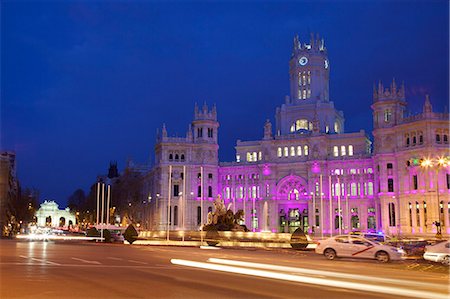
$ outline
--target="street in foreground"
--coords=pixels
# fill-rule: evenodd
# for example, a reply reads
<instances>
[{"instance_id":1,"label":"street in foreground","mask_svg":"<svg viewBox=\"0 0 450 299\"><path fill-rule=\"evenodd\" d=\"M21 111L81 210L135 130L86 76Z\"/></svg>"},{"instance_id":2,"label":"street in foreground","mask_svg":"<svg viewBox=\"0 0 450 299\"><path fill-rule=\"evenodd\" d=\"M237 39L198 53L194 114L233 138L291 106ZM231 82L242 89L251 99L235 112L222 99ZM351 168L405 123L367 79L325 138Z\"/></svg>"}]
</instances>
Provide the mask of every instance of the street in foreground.
<instances>
[{"instance_id":1,"label":"street in foreground","mask_svg":"<svg viewBox=\"0 0 450 299\"><path fill-rule=\"evenodd\" d=\"M216 250L188 247L142 246L94 243L52 242L32 242L1 240L0 245L0 298L186 298L215 298L219 297L234 298L448 298L449 293L448 284L449 276L448 267L423 261L409 260L384 264L373 261L342 259L330 261L315 253L289 250L220 249Z\"/></svg>"}]
</instances>

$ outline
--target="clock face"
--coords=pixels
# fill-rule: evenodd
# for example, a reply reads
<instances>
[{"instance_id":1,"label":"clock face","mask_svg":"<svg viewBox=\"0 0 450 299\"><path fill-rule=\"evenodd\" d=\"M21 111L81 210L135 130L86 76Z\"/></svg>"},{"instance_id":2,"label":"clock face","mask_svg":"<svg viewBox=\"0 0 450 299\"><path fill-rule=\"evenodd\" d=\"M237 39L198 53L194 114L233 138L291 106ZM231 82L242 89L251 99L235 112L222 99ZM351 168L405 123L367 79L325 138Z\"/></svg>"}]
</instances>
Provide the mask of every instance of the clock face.
<instances>
[{"instance_id":1,"label":"clock face","mask_svg":"<svg viewBox=\"0 0 450 299\"><path fill-rule=\"evenodd\" d=\"M303 58L302 56L299 60L299 64L303 66L307 64L308 63L308 59L307 58L303 56Z\"/></svg>"},{"instance_id":2,"label":"clock face","mask_svg":"<svg viewBox=\"0 0 450 299\"><path fill-rule=\"evenodd\" d=\"M325 70L326 69L328 69L329 65L329 63L327 59L324 61Z\"/></svg>"}]
</instances>

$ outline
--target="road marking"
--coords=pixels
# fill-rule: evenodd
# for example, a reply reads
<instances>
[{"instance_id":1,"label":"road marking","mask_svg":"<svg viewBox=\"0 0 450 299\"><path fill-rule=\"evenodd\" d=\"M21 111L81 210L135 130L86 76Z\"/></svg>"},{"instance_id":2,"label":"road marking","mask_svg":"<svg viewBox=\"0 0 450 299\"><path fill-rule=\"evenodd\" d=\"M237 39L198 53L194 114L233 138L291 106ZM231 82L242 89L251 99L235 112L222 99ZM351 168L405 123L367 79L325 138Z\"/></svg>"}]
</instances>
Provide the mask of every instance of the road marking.
<instances>
[{"instance_id":1,"label":"road marking","mask_svg":"<svg viewBox=\"0 0 450 299\"><path fill-rule=\"evenodd\" d=\"M261 277L307 284L321 285L323 286L357 290L361 291L387 294L418 298L441 299L448 299L448 295L429 291L414 290L409 288L403 288L387 286L373 285L361 283L349 282L311 277L298 275L292 275L284 273L238 267L216 264L177 259L171 259L171 263L175 265L179 265L183 266L224 272Z\"/></svg>"},{"instance_id":2,"label":"road marking","mask_svg":"<svg viewBox=\"0 0 450 299\"><path fill-rule=\"evenodd\" d=\"M73 260L75 260L90 264L94 264L98 265L101 264L100 262L96 261L91 261L78 258L72 257Z\"/></svg>"},{"instance_id":3,"label":"road marking","mask_svg":"<svg viewBox=\"0 0 450 299\"><path fill-rule=\"evenodd\" d=\"M111 257L107 257L107 259L116 260L124 260L121 258Z\"/></svg>"},{"instance_id":4,"label":"road marking","mask_svg":"<svg viewBox=\"0 0 450 299\"><path fill-rule=\"evenodd\" d=\"M49 265L61 265L58 263L52 262L42 259L35 258L31 257L27 257L27 256L20 255L21 258L30 259L34 261L41 262L45 263Z\"/></svg>"},{"instance_id":5,"label":"road marking","mask_svg":"<svg viewBox=\"0 0 450 299\"><path fill-rule=\"evenodd\" d=\"M149 263L143 262L132 260L128 260L129 262L141 264L147 264Z\"/></svg>"}]
</instances>

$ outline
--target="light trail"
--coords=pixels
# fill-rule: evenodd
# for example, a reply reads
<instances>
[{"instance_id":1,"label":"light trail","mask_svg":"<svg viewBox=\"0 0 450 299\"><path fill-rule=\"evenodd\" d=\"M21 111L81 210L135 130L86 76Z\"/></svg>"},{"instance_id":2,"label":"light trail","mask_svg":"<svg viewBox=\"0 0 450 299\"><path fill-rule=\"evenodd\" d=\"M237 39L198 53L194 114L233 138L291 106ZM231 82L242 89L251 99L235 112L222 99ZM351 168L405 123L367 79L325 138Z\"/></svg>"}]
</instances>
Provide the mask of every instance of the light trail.
<instances>
[{"instance_id":1,"label":"light trail","mask_svg":"<svg viewBox=\"0 0 450 299\"><path fill-rule=\"evenodd\" d=\"M28 235L17 235L16 237L17 239L36 240L97 240L101 241L105 238L96 237L92 237L74 236L60 236L56 235L40 234L30 234Z\"/></svg>"},{"instance_id":2,"label":"light trail","mask_svg":"<svg viewBox=\"0 0 450 299\"><path fill-rule=\"evenodd\" d=\"M383 294L395 295L418 298L439 299L448 299L448 295L434 292L405 289L397 287L381 286L360 283L339 281L327 279L310 277L298 275L294 275L269 271L253 269L224 265L177 259L171 259L172 264L203 269L219 271L244 275L248 275L294 282L340 288L357 290L366 292L385 293Z\"/></svg>"},{"instance_id":3,"label":"light trail","mask_svg":"<svg viewBox=\"0 0 450 299\"><path fill-rule=\"evenodd\" d=\"M328 276L342 278L374 282L379 282L393 284L403 285L411 287L411 282L406 280L383 278L357 274L350 274L319 270L315 270L302 268L282 266L270 264L266 264L240 261L214 258L209 258L207 261L209 262L228 265L254 268L287 272L294 273L298 273L314 275ZM414 282L414 286L419 286L435 288L443 286L438 284L421 282Z\"/></svg>"}]
</instances>

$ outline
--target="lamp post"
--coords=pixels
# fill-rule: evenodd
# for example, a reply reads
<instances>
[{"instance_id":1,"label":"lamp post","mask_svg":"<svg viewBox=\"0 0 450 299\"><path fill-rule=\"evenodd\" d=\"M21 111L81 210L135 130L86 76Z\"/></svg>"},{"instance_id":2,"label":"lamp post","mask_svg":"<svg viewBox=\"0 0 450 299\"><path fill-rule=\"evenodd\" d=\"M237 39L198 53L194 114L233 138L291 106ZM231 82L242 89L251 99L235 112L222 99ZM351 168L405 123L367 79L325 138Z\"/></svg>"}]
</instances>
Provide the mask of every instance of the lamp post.
<instances>
[{"instance_id":1,"label":"lamp post","mask_svg":"<svg viewBox=\"0 0 450 299\"><path fill-rule=\"evenodd\" d=\"M449 165L449 161L448 157L437 157L439 158L431 159L427 158L420 161L420 166L425 169L432 168L434 169L436 174L435 177L436 192L437 204L437 220L433 222L435 224L436 228L436 238L442 238L441 226L442 222L441 215L441 211L439 195L440 192L439 187L439 173L441 169L441 168L445 168Z\"/></svg>"}]
</instances>

